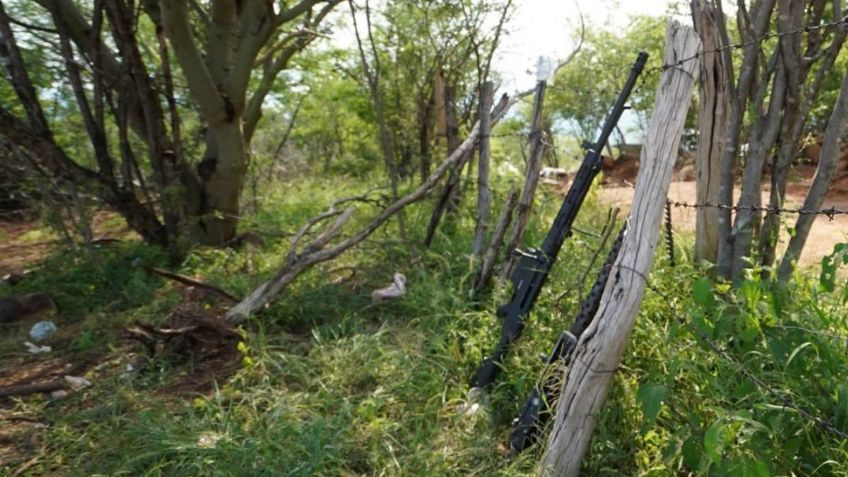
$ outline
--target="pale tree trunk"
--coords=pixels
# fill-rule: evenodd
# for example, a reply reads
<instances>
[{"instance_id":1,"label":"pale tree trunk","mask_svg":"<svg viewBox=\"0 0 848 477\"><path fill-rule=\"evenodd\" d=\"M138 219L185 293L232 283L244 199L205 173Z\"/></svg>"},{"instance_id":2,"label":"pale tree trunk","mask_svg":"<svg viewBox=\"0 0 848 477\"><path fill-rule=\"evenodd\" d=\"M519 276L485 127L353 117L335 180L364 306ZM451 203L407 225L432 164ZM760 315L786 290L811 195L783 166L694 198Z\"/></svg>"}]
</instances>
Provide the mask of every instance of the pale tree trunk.
<instances>
[{"instance_id":1,"label":"pale tree trunk","mask_svg":"<svg viewBox=\"0 0 848 477\"><path fill-rule=\"evenodd\" d=\"M749 100L761 50L759 39L763 36L768 27L775 0L761 0L751 7L749 25L742 12L738 12L739 17L737 21L745 44L738 82L735 88L731 90L731 109L723 132L724 143L720 161L720 173L719 196L722 205L732 205L734 180L733 173L739 147L740 133L743 123L744 114ZM734 240L731 229L732 223L730 210L723 209L718 212L718 244L717 267L719 275L728 278L732 276L733 266ZM720 22L719 29L723 46L730 44L725 22ZM726 65L732 65L730 50L723 50ZM721 11L721 2L716 2L715 7Z\"/></svg>"},{"instance_id":2,"label":"pale tree trunk","mask_svg":"<svg viewBox=\"0 0 848 477\"><path fill-rule=\"evenodd\" d=\"M837 160L840 154L839 138L845 131L848 114L848 73L843 78L838 99L830 117L825 133L816 173L805 200L802 209L819 209L823 202L837 165ZM811 227L817 216L801 214L798 218L795 225L795 233L792 237L779 267L778 276L779 280L786 280L791 276L794 264L800 256L809 234Z\"/></svg>"},{"instance_id":3,"label":"pale tree trunk","mask_svg":"<svg viewBox=\"0 0 848 477\"><path fill-rule=\"evenodd\" d=\"M694 23L707 53L700 56L699 83L699 106L698 127L699 131L698 152L696 160L696 191L698 203L720 203L719 186L721 178L720 173L720 159L724 145L723 126L727 120L728 111L730 107L728 85L732 80L730 67L724 63L724 57L712 50L717 50L721 45L717 24L725 22L723 15L709 2L699 0L691 2ZM696 262L703 260L715 263L718 249L718 210L713 208L701 208L697 210L696 221L695 258Z\"/></svg>"},{"instance_id":4,"label":"pale tree trunk","mask_svg":"<svg viewBox=\"0 0 848 477\"><path fill-rule=\"evenodd\" d=\"M744 271L749 265L745 259L750 256L752 242L755 231L759 229L760 213L750 208L761 205L761 188L763 167L767 156L773 147L780 129L780 123L786 87L786 74L784 64L777 50L774 55L776 62L767 114L762 109L767 88L770 73L766 70L757 85L757 100L754 107L761 112L749 134L748 153L746 157L738 209L732 233L735 237L734 245L732 277L735 282L744 279Z\"/></svg>"},{"instance_id":5,"label":"pale tree trunk","mask_svg":"<svg viewBox=\"0 0 848 477\"><path fill-rule=\"evenodd\" d=\"M656 103L641 154L641 164L626 234L603 294L599 308L591 325L580 337L570 363L556 410L556 419L541 463L543 475L569 477L577 476L613 377L635 323L655 252L668 189L695 80L696 61L689 61L676 68L665 70L660 79ZM692 57L701 47L697 32L673 21L667 25L664 64L676 64L680 59Z\"/></svg>"},{"instance_id":6,"label":"pale tree trunk","mask_svg":"<svg viewBox=\"0 0 848 477\"><path fill-rule=\"evenodd\" d=\"M842 25L836 31L830 44L825 49L822 40L821 32L812 32L807 35L807 47L802 51L799 34L782 39L780 45L782 58L786 66L789 81L786 92L785 110L780 133L780 143L772 170L769 206L773 208L783 207L790 166L797 153L802 134L814 102L826 77L831 70L848 34L848 27ZM825 4L824 0L818 0L805 22L803 18L804 6L787 0L780 0L779 10L788 14L781 13L778 19L779 24L786 23L780 30L796 30L805 24L818 24L821 19ZM767 213L760 236L761 265L772 266L776 256L775 251L779 237L780 215ZM820 63L809 86L805 87L805 83L815 61Z\"/></svg>"},{"instance_id":7,"label":"pale tree trunk","mask_svg":"<svg viewBox=\"0 0 848 477\"><path fill-rule=\"evenodd\" d=\"M200 183L196 193L190 194L189 215L194 219L189 233L193 241L213 245L222 245L234 237L240 214L239 201L246 175L247 163L247 146L261 116L261 103L278 73L287 66L292 55L317 35L313 32L294 31L266 49L262 58L258 58L260 52L282 26L304 15L310 18L304 25L307 30L326 15L340 0L303 0L288 5L277 13L271 2L254 1L212 0L209 4L209 23L203 52L199 47L189 20L187 0L159 0L164 30L185 77L188 88L197 104L200 116L206 127L205 152L197 167ZM259 86L248 102L247 93L252 71L257 62L264 66ZM322 10L313 17L310 10L319 3L323 4Z\"/></svg>"}]
</instances>

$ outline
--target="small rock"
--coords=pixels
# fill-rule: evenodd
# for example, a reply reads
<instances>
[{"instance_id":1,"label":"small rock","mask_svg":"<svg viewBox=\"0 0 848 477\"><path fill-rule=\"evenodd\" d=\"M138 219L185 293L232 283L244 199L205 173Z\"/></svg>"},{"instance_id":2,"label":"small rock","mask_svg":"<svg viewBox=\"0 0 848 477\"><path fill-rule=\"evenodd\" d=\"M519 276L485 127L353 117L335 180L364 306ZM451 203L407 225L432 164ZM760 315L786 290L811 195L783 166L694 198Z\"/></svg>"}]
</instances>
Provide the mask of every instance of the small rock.
<instances>
[{"instance_id":1,"label":"small rock","mask_svg":"<svg viewBox=\"0 0 848 477\"><path fill-rule=\"evenodd\" d=\"M88 386L92 384L90 381L85 378L81 377L77 377L69 375L65 375L64 380L75 390Z\"/></svg>"},{"instance_id":2,"label":"small rock","mask_svg":"<svg viewBox=\"0 0 848 477\"><path fill-rule=\"evenodd\" d=\"M54 322L49 320L47 321L40 321L34 324L31 329L29 334L31 338L35 341L41 341L47 338L56 332L58 328Z\"/></svg>"}]
</instances>

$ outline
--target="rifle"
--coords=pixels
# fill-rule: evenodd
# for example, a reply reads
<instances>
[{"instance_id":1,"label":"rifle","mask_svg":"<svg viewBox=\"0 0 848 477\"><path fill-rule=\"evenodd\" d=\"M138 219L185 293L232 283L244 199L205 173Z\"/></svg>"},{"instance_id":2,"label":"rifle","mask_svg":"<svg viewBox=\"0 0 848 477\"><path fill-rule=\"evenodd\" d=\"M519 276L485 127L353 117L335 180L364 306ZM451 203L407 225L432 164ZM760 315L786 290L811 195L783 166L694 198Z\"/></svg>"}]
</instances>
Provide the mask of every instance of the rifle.
<instances>
[{"instance_id":1,"label":"rifle","mask_svg":"<svg viewBox=\"0 0 848 477\"><path fill-rule=\"evenodd\" d=\"M598 310L604 290L608 280L611 269L616 259L626 232L626 223L613 245L603 265L599 274L575 319L571 329L563 332L550 355L542 357L546 364L545 368L550 371L555 364L561 361L567 366L570 362L570 358L580 337L589 326ZM534 442L537 434L551 415L554 399L557 394L560 381L555 373L549 371L543 385L534 386L523 407L520 415L515 421L514 429L509 438L509 443L512 450L520 453Z\"/></svg>"},{"instance_id":2,"label":"rifle","mask_svg":"<svg viewBox=\"0 0 848 477\"><path fill-rule=\"evenodd\" d=\"M587 148L586 154L551 228L540 249L516 250L512 252L519 258L511 277L513 292L509 302L498 307L495 315L504 320L500 339L492 355L486 357L476 373L473 383L473 388L484 388L494 381L502 360L509 347L520 335L524 327L524 321L531 310L547 278L549 272L564 242L572 233L572 225L597 173L601 170L602 161L601 152L625 108L625 104L646 62L648 53L640 52L627 80L603 126L597 142Z\"/></svg>"}]
</instances>

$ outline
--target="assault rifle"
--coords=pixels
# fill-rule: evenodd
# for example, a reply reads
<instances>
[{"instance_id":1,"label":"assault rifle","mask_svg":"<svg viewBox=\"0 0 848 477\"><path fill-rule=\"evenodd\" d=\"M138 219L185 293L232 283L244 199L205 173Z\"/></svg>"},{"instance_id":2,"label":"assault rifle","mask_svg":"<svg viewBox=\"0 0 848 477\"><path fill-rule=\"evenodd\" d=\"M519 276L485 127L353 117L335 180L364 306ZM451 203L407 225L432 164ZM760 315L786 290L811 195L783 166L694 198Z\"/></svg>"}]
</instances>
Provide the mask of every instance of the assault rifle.
<instances>
[{"instance_id":1,"label":"assault rifle","mask_svg":"<svg viewBox=\"0 0 848 477\"><path fill-rule=\"evenodd\" d=\"M472 385L476 388L483 388L493 382L499 369L501 362L509 347L520 335L524 327L524 321L531 310L546 280L548 274L564 242L572 233L572 225L596 175L601 169L602 161L601 152L625 108L625 104L646 62L648 53L640 52L627 80L603 126L597 142L589 147L578 171L551 228L540 249L516 250L512 252L519 258L511 277L513 291L510 301L497 309L496 315L504 321L500 339L492 355L486 357L477 372Z\"/></svg>"},{"instance_id":2,"label":"assault rifle","mask_svg":"<svg viewBox=\"0 0 848 477\"><path fill-rule=\"evenodd\" d=\"M543 378L543 384L534 386L524 405L520 416L516 419L514 428L509 439L511 450L518 452L523 451L534 442L538 432L551 415L554 399L558 392L559 382L558 376L552 372L555 364L561 362L565 365L569 365L571 356L581 335L588 328L597 312L613 265L618 255L626 230L626 223L613 245L604 263L598 276L575 319L571 329L563 332L550 355L542 357L546 364L547 377Z\"/></svg>"}]
</instances>

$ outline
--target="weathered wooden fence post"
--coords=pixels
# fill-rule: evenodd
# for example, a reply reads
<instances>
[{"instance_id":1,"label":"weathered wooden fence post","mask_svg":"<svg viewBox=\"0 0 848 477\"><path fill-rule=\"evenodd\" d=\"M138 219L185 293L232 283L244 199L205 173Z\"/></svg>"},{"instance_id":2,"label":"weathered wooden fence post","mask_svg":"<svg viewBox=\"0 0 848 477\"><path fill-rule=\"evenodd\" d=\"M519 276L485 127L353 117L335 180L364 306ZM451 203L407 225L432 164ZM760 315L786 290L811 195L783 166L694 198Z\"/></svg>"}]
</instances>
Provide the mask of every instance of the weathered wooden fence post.
<instances>
[{"instance_id":1,"label":"weathered wooden fence post","mask_svg":"<svg viewBox=\"0 0 848 477\"><path fill-rule=\"evenodd\" d=\"M513 212L518 196L518 190L517 186L513 186L510 191L506 202L502 210L495 229L492 235L489 245L484 253L480 270L474 286L474 292L482 290L489 282L492 276L498 252L500 248L507 229L512 219Z\"/></svg>"},{"instance_id":2,"label":"weathered wooden fence post","mask_svg":"<svg viewBox=\"0 0 848 477\"><path fill-rule=\"evenodd\" d=\"M699 83L699 104L698 127L699 132L698 149L695 167L697 180L696 191L698 203L722 203L719 193L720 175L720 159L724 141L724 127L730 107L728 86L732 82L730 67L724 63L725 58L716 50L722 46L717 23L725 22L724 15L709 2L702 0L693 0L691 5L694 23L706 52L700 56ZM696 213L696 232L694 256L696 261L705 260L716 263L718 249L718 228L719 210L714 208L699 208Z\"/></svg>"},{"instance_id":3,"label":"weathered wooden fence post","mask_svg":"<svg viewBox=\"0 0 848 477\"><path fill-rule=\"evenodd\" d=\"M661 76L656 96L656 102L641 154L641 165L637 179L635 195L628 221L628 231L604 292L600 306L593 322L581 337L573 354L556 410L556 420L541 463L543 475L572 477L578 475L583 457L587 451L596 422L636 319L656 247L667 193L687 111L692 98L697 61L677 62L692 57L699 51L701 43L695 30L671 20L667 25L664 63L669 66Z\"/></svg>"},{"instance_id":4,"label":"weathered wooden fence post","mask_svg":"<svg viewBox=\"0 0 848 477\"><path fill-rule=\"evenodd\" d=\"M514 261L512 251L520 247L529 219L532 207L533 199L538 182L542 159L545 149L545 143L542 137L543 131L542 126L542 112L547 84L546 80L542 79L537 82L535 93L530 137L531 147L531 153L527 161L524 187L516 208L516 216L507 246L508 257L501 271L501 278L509 277Z\"/></svg>"},{"instance_id":5,"label":"weathered wooden fence post","mask_svg":"<svg viewBox=\"0 0 848 477\"><path fill-rule=\"evenodd\" d=\"M485 244L485 237L489 227L491 204L489 186L490 138L491 122L490 111L493 98L493 81L487 81L482 84L479 99L479 119L480 125L478 179L477 184L478 196L476 226L472 249L473 256L478 259L483 255Z\"/></svg>"}]
</instances>

